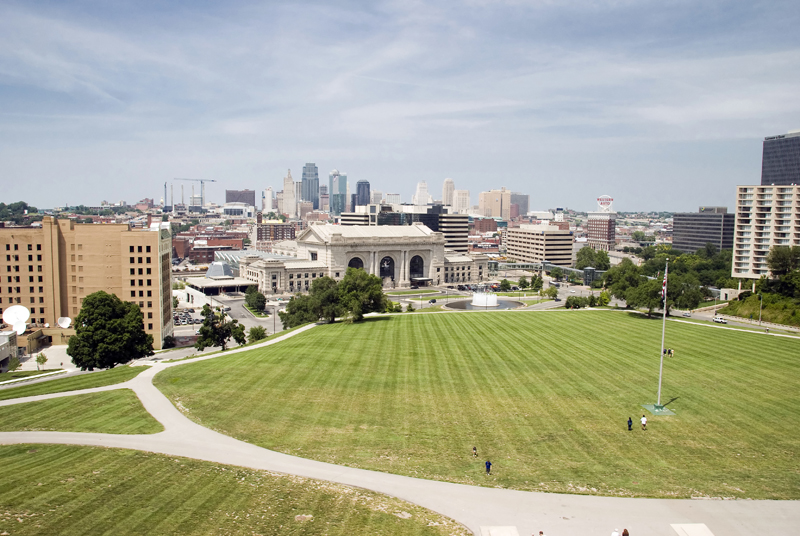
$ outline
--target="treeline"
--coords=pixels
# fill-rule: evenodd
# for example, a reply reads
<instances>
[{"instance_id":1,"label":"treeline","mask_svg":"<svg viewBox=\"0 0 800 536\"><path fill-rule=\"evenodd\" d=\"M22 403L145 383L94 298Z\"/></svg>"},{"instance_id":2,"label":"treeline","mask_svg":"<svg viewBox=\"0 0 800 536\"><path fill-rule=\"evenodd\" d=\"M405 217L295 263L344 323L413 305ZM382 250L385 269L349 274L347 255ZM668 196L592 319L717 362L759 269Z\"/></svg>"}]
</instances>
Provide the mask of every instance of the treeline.
<instances>
[{"instance_id":1,"label":"treeline","mask_svg":"<svg viewBox=\"0 0 800 536\"><path fill-rule=\"evenodd\" d=\"M40 221L42 217L37 208L29 205L23 201L7 204L0 202L0 221L11 221L18 225L23 225L35 221Z\"/></svg>"},{"instance_id":2,"label":"treeline","mask_svg":"<svg viewBox=\"0 0 800 536\"><path fill-rule=\"evenodd\" d=\"M730 302L720 313L756 320L760 316L763 321L781 324L800 326L800 272L800 246L775 246L770 251L766 259L773 278L762 277L756 284L756 292L746 291L741 293L737 300Z\"/></svg>"},{"instance_id":3,"label":"treeline","mask_svg":"<svg viewBox=\"0 0 800 536\"><path fill-rule=\"evenodd\" d=\"M285 312L279 312L279 316L285 328L292 328L311 322L325 321L334 322L338 316L350 321L362 321L365 314L372 312L385 312L389 302L382 289L382 283L379 277L367 273L362 269L348 268L344 278L340 281L324 276L313 281L308 294L298 294L292 297L288 303Z\"/></svg>"}]
</instances>

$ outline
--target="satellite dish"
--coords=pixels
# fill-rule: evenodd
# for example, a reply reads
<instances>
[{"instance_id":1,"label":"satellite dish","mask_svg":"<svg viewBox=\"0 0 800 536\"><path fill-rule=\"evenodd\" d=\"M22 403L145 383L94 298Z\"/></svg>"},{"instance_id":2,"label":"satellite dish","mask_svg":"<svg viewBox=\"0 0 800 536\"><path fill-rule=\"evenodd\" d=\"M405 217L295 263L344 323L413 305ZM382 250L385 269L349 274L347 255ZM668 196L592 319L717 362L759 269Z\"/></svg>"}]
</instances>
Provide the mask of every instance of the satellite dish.
<instances>
[{"instance_id":1,"label":"satellite dish","mask_svg":"<svg viewBox=\"0 0 800 536\"><path fill-rule=\"evenodd\" d=\"M63 329L67 329L71 324L71 318L67 317L59 317L57 320L57 325Z\"/></svg>"},{"instance_id":2,"label":"satellite dish","mask_svg":"<svg viewBox=\"0 0 800 536\"><path fill-rule=\"evenodd\" d=\"M26 330L27 326L25 322L18 322L13 324L13 328L17 335L22 335Z\"/></svg>"},{"instance_id":3,"label":"satellite dish","mask_svg":"<svg viewBox=\"0 0 800 536\"><path fill-rule=\"evenodd\" d=\"M26 307L19 305L15 305L5 310L2 317L4 322L7 324L15 325L19 323L26 323L30 316L30 311Z\"/></svg>"},{"instance_id":4,"label":"satellite dish","mask_svg":"<svg viewBox=\"0 0 800 536\"><path fill-rule=\"evenodd\" d=\"M49 323L45 323L44 326L45 328L49 328L50 327Z\"/></svg>"}]
</instances>

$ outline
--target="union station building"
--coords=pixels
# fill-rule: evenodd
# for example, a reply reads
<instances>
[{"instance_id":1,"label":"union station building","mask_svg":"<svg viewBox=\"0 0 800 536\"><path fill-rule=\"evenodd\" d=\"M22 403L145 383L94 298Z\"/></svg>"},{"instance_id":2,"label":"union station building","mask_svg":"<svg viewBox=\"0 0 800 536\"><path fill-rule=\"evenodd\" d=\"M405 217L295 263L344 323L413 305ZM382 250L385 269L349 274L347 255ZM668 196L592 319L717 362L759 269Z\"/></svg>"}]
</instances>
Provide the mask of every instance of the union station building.
<instances>
[{"instance_id":1,"label":"union station building","mask_svg":"<svg viewBox=\"0 0 800 536\"><path fill-rule=\"evenodd\" d=\"M367 273L379 276L385 289L421 286L480 282L488 278L488 258L483 255L469 255L446 250L444 236L419 223L407 226L347 226L327 224L310 225L293 241L286 241L275 244L272 252L278 254L268 258L242 256L239 260L239 275L257 284L260 291L266 294L294 293L308 290L315 278L326 276L339 280L343 278L348 267L364 269Z\"/></svg>"}]
</instances>

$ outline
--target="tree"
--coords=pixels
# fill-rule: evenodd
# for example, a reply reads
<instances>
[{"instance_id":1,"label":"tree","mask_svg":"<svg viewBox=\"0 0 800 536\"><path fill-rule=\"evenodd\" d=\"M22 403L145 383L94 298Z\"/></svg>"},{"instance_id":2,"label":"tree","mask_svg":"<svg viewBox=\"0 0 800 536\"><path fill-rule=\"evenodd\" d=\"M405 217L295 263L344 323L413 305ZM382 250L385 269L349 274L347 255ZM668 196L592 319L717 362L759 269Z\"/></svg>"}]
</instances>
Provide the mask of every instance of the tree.
<instances>
[{"instance_id":1,"label":"tree","mask_svg":"<svg viewBox=\"0 0 800 536\"><path fill-rule=\"evenodd\" d=\"M334 320L343 313L343 308L340 302L339 285L335 279L327 276L324 276L313 281L311 286L310 293L314 299L314 305L316 309L317 319L322 318L333 324Z\"/></svg>"},{"instance_id":2,"label":"tree","mask_svg":"<svg viewBox=\"0 0 800 536\"><path fill-rule=\"evenodd\" d=\"M179 305L179 299L173 295L172 302L173 309L177 309Z\"/></svg>"},{"instance_id":3,"label":"tree","mask_svg":"<svg viewBox=\"0 0 800 536\"><path fill-rule=\"evenodd\" d=\"M597 298L593 295L595 294L591 294L588 299L588 306L591 307L595 307L597 304Z\"/></svg>"},{"instance_id":4,"label":"tree","mask_svg":"<svg viewBox=\"0 0 800 536\"><path fill-rule=\"evenodd\" d=\"M632 240L635 242L643 242L646 240L646 236L644 232L642 231L634 231L631 235Z\"/></svg>"},{"instance_id":5,"label":"tree","mask_svg":"<svg viewBox=\"0 0 800 536\"><path fill-rule=\"evenodd\" d=\"M281 311L278 313L284 328L293 328L308 323L317 322L320 318L317 310L314 304L314 299L309 294L299 294L292 297L288 303L285 311Z\"/></svg>"},{"instance_id":6,"label":"tree","mask_svg":"<svg viewBox=\"0 0 800 536\"><path fill-rule=\"evenodd\" d=\"M769 252L766 258L767 264L773 276L778 277L785 275L792 271L800 268L800 246L774 246Z\"/></svg>"},{"instance_id":7,"label":"tree","mask_svg":"<svg viewBox=\"0 0 800 536\"><path fill-rule=\"evenodd\" d=\"M210 347L220 346L224 352L229 341L232 337L240 345L245 343L244 327L236 319L228 320L227 316L223 313L218 313L213 310L206 304L203 308L201 314L204 318L195 347L200 350Z\"/></svg>"},{"instance_id":8,"label":"tree","mask_svg":"<svg viewBox=\"0 0 800 536\"><path fill-rule=\"evenodd\" d=\"M153 337L145 332L142 313L136 303L124 302L114 295L101 291L86 296L74 323L76 334L69 339L67 352L72 358L73 363L83 370L96 368L111 368L118 364L143 357L153 355Z\"/></svg>"},{"instance_id":9,"label":"tree","mask_svg":"<svg viewBox=\"0 0 800 536\"><path fill-rule=\"evenodd\" d=\"M519 278L518 285L521 289L525 290L528 286L530 286L527 278L524 275Z\"/></svg>"},{"instance_id":10,"label":"tree","mask_svg":"<svg viewBox=\"0 0 800 536\"><path fill-rule=\"evenodd\" d=\"M260 312L264 310L267 301L265 296L261 292L256 291L255 293L252 293L246 296L245 301L246 305L251 309L257 312Z\"/></svg>"},{"instance_id":11,"label":"tree","mask_svg":"<svg viewBox=\"0 0 800 536\"><path fill-rule=\"evenodd\" d=\"M537 292L541 290L543 286L543 279L539 276L534 276L531 280L531 286L530 284L531 289L535 292Z\"/></svg>"},{"instance_id":12,"label":"tree","mask_svg":"<svg viewBox=\"0 0 800 536\"><path fill-rule=\"evenodd\" d=\"M250 343L265 339L267 335L264 327L260 326L255 326L250 328L248 336L248 341Z\"/></svg>"},{"instance_id":13,"label":"tree","mask_svg":"<svg viewBox=\"0 0 800 536\"><path fill-rule=\"evenodd\" d=\"M604 271L610 269L611 265L609 256L606 251L598 251L596 254L594 268Z\"/></svg>"},{"instance_id":14,"label":"tree","mask_svg":"<svg viewBox=\"0 0 800 536\"><path fill-rule=\"evenodd\" d=\"M46 355L42 352L43 353L39 353L36 359L37 367L38 371L40 366L44 366L47 361L47 359Z\"/></svg>"},{"instance_id":15,"label":"tree","mask_svg":"<svg viewBox=\"0 0 800 536\"><path fill-rule=\"evenodd\" d=\"M558 295L558 290L555 286L550 286L544 291L544 295L552 299L555 299Z\"/></svg>"},{"instance_id":16,"label":"tree","mask_svg":"<svg viewBox=\"0 0 800 536\"><path fill-rule=\"evenodd\" d=\"M502 279L504 280L501 280L499 288L501 292L508 292L511 288L511 283L506 279Z\"/></svg>"},{"instance_id":17,"label":"tree","mask_svg":"<svg viewBox=\"0 0 800 536\"><path fill-rule=\"evenodd\" d=\"M563 276L563 271L559 266L558 268L557 266L552 268L550 272L550 276L558 281L560 281Z\"/></svg>"},{"instance_id":18,"label":"tree","mask_svg":"<svg viewBox=\"0 0 800 536\"><path fill-rule=\"evenodd\" d=\"M362 269L348 268L344 278L340 282L338 288L340 304L352 321L361 321L364 315L370 312L381 312L385 310L387 298L383 293L381 279L377 276L368 274Z\"/></svg>"},{"instance_id":19,"label":"tree","mask_svg":"<svg viewBox=\"0 0 800 536\"><path fill-rule=\"evenodd\" d=\"M597 268L597 252L592 248L588 246L585 246L578 251L576 255L576 262L575 269L583 269L587 267L593 267Z\"/></svg>"},{"instance_id":20,"label":"tree","mask_svg":"<svg viewBox=\"0 0 800 536\"><path fill-rule=\"evenodd\" d=\"M176 346L176 341L175 337L171 335L166 335L168 336L164 337L162 345L162 349L166 349L173 348Z\"/></svg>"},{"instance_id":21,"label":"tree","mask_svg":"<svg viewBox=\"0 0 800 536\"><path fill-rule=\"evenodd\" d=\"M661 294L662 282L654 279L648 280L635 287L628 288L625 293L625 297L626 305L633 308L646 308L648 317L652 315L653 310L660 308L662 300Z\"/></svg>"},{"instance_id":22,"label":"tree","mask_svg":"<svg viewBox=\"0 0 800 536\"><path fill-rule=\"evenodd\" d=\"M601 292L597 300L597 305L600 306L607 306L610 302L611 297L608 291L604 291L602 292Z\"/></svg>"},{"instance_id":23,"label":"tree","mask_svg":"<svg viewBox=\"0 0 800 536\"><path fill-rule=\"evenodd\" d=\"M639 268L628 258L624 258L620 264L606 271L603 276L604 284L610 291L611 295L619 299L625 300L628 289L637 287L640 283L642 279Z\"/></svg>"}]
</instances>

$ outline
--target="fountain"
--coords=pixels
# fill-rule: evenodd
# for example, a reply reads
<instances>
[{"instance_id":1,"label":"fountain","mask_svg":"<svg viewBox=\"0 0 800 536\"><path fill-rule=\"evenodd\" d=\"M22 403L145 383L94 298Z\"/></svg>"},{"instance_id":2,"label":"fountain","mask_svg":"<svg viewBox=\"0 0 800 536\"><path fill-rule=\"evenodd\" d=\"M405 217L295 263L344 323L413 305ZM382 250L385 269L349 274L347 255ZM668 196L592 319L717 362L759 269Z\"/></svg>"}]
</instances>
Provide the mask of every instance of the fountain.
<instances>
[{"instance_id":1,"label":"fountain","mask_svg":"<svg viewBox=\"0 0 800 536\"><path fill-rule=\"evenodd\" d=\"M481 307L485 308L494 307L498 307L497 295L489 291L485 285L479 285L478 290L474 292L471 304L474 307Z\"/></svg>"}]
</instances>

